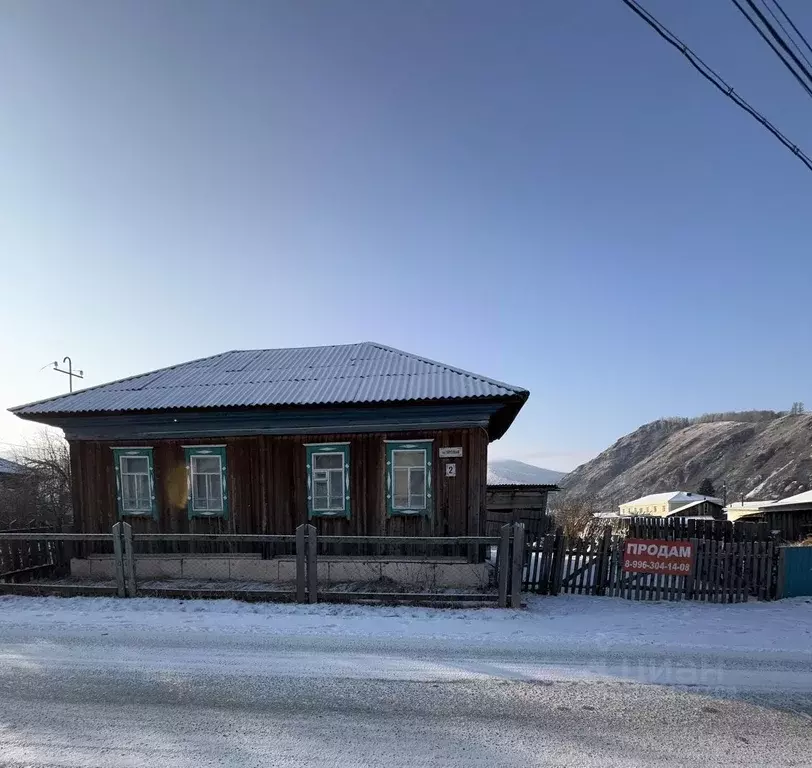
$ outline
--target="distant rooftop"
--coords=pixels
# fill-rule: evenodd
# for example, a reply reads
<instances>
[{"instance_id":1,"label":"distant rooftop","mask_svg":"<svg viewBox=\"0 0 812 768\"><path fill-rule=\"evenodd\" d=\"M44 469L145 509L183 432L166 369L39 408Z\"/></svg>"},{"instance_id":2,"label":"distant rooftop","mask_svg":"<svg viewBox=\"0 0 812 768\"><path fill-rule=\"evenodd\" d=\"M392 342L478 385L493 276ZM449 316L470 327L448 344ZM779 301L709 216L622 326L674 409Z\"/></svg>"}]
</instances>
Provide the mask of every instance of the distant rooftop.
<instances>
[{"instance_id":1,"label":"distant rooftop","mask_svg":"<svg viewBox=\"0 0 812 768\"><path fill-rule=\"evenodd\" d=\"M795 505L812 505L812 489L777 501L770 502L764 506L777 507Z\"/></svg>"},{"instance_id":2,"label":"distant rooftop","mask_svg":"<svg viewBox=\"0 0 812 768\"><path fill-rule=\"evenodd\" d=\"M716 497L706 496L697 493L680 491L671 491L660 493L650 494L621 504L622 507L629 504L644 505L671 502L684 502L689 503L699 501L710 501L721 505L724 501Z\"/></svg>"},{"instance_id":3,"label":"distant rooftop","mask_svg":"<svg viewBox=\"0 0 812 768\"><path fill-rule=\"evenodd\" d=\"M67 415L218 408L384 403L465 399L503 399L523 403L529 394L527 390L425 358L372 342L349 345L226 352L10 409L19 416L29 418L46 415Z\"/></svg>"},{"instance_id":4,"label":"distant rooftop","mask_svg":"<svg viewBox=\"0 0 812 768\"><path fill-rule=\"evenodd\" d=\"M758 500L748 501L750 500L742 502L735 502L727 504L725 509L731 511L735 511L755 509L757 510L775 503L771 500Z\"/></svg>"},{"instance_id":5,"label":"distant rooftop","mask_svg":"<svg viewBox=\"0 0 812 768\"><path fill-rule=\"evenodd\" d=\"M6 459L0 458L0 475L11 475L24 474L26 471L25 467L15 462Z\"/></svg>"}]
</instances>

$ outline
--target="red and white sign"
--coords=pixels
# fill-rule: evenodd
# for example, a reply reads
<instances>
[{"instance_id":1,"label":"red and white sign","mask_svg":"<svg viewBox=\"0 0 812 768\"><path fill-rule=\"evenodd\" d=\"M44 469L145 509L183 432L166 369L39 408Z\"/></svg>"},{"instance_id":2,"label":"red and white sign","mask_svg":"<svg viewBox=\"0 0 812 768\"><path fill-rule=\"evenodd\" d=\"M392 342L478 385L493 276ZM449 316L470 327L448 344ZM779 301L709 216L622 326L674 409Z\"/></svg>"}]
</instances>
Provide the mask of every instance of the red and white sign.
<instances>
[{"instance_id":1,"label":"red and white sign","mask_svg":"<svg viewBox=\"0 0 812 768\"><path fill-rule=\"evenodd\" d=\"M632 539L627 539L624 544L623 572L678 575L686 576L691 574L693 565L693 544L690 540L673 541Z\"/></svg>"}]
</instances>

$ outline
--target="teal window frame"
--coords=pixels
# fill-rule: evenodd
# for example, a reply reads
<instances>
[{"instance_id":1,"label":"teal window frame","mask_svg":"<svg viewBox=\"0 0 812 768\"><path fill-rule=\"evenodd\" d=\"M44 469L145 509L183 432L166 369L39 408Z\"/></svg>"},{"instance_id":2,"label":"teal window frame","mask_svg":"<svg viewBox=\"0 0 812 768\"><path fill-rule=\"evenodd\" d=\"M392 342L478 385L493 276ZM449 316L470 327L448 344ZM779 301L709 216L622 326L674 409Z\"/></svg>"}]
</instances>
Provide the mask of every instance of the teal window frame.
<instances>
[{"instance_id":1,"label":"teal window frame","mask_svg":"<svg viewBox=\"0 0 812 768\"><path fill-rule=\"evenodd\" d=\"M350 443L317 443L315 444L305 444L306 454L307 494L308 519L315 517L342 517L350 520L351 513L350 473L351 469L350 458ZM344 492L343 497L343 509L315 509L313 495L313 487L315 482L314 473L319 470L314 469L314 456L326 454L340 454L342 458L342 479Z\"/></svg>"},{"instance_id":2,"label":"teal window frame","mask_svg":"<svg viewBox=\"0 0 812 768\"><path fill-rule=\"evenodd\" d=\"M115 472L117 505L119 518L128 517L151 517L158 520L155 490L153 449L149 447L114 447L113 454ZM146 458L148 462L148 491L150 504L149 508L125 508L124 499L122 473L122 460L127 458Z\"/></svg>"},{"instance_id":3,"label":"teal window frame","mask_svg":"<svg viewBox=\"0 0 812 768\"><path fill-rule=\"evenodd\" d=\"M187 513L188 519L199 518L220 518L228 521L229 515L229 499L226 449L225 445L201 445L197 446L184 446L187 480ZM193 488L194 480L193 473L194 461L195 457L217 457L220 462L220 469L221 509L205 509L195 508Z\"/></svg>"},{"instance_id":4,"label":"teal window frame","mask_svg":"<svg viewBox=\"0 0 812 768\"><path fill-rule=\"evenodd\" d=\"M386 511L388 517L401 516L432 516L433 512L433 446L434 442L431 438L408 441L386 441ZM425 504L424 508L394 507L394 455L395 451L423 451L425 475L424 484L424 498Z\"/></svg>"}]
</instances>

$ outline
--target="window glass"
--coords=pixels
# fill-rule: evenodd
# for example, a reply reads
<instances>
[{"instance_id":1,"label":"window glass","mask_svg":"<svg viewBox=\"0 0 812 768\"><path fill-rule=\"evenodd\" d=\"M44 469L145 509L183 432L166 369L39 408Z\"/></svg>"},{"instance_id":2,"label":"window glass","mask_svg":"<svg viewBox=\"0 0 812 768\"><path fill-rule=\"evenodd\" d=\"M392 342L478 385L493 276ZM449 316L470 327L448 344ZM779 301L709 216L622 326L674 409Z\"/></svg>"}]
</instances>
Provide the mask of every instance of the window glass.
<instances>
[{"instance_id":1,"label":"window glass","mask_svg":"<svg viewBox=\"0 0 812 768\"><path fill-rule=\"evenodd\" d=\"M398 450L394 451L394 463L396 467L420 467L424 466L425 460L425 452L422 450Z\"/></svg>"},{"instance_id":2,"label":"window glass","mask_svg":"<svg viewBox=\"0 0 812 768\"><path fill-rule=\"evenodd\" d=\"M334 471L330 473L330 486L329 503L330 509L337 510L343 509L344 503L344 480L343 471Z\"/></svg>"},{"instance_id":3,"label":"window glass","mask_svg":"<svg viewBox=\"0 0 812 768\"><path fill-rule=\"evenodd\" d=\"M336 469L342 469L344 463L342 454L315 454L313 458L314 460L314 468L319 470Z\"/></svg>"}]
</instances>

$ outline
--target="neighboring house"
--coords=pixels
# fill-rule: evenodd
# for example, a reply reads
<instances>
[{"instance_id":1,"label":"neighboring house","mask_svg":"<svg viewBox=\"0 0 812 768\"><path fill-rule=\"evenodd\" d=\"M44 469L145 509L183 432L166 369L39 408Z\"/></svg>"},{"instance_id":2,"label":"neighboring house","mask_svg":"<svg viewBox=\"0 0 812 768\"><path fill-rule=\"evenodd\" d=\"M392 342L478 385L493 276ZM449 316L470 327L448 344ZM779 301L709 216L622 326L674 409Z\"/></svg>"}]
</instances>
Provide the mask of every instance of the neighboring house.
<instances>
[{"instance_id":1,"label":"neighboring house","mask_svg":"<svg viewBox=\"0 0 812 768\"><path fill-rule=\"evenodd\" d=\"M764 519L762 510L774 502L767 500L746 501L731 503L725 507L725 511L727 519L734 522L741 519L744 522L757 522Z\"/></svg>"},{"instance_id":2,"label":"neighboring house","mask_svg":"<svg viewBox=\"0 0 812 768\"><path fill-rule=\"evenodd\" d=\"M812 535L812 489L777 501L767 503L760 509L771 531L780 531L783 538L789 541L802 540Z\"/></svg>"},{"instance_id":3,"label":"neighboring house","mask_svg":"<svg viewBox=\"0 0 812 768\"><path fill-rule=\"evenodd\" d=\"M0 458L0 487L17 487L27 474L26 468L22 465L7 459Z\"/></svg>"},{"instance_id":4,"label":"neighboring house","mask_svg":"<svg viewBox=\"0 0 812 768\"><path fill-rule=\"evenodd\" d=\"M672 491L662 493L650 494L620 505L619 512L621 516L649 515L661 517L673 516L680 509L691 506L676 516L705 517L703 516L722 517L721 511L724 505L721 499L683 491Z\"/></svg>"},{"instance_id":5,"label":"neighboring house","mask_svg":"<svg viewBox=\"0 0 812 768\"><path fill-rule=\"evenodd\" d=\"M290 534L303 522L311 521L322 533L368 535L480 535L484 532L488 443L504 435L528 397L527 390L368 341L342 346L228 352L11 409L17 416L63 429L71 448L75 529L80 532L107 532L115 521L126 518L140 532L217 532Z\"/></svg>"},{"instance_id":6,"label":"neighboring house","mask_svg":"<svg viewBox=\"0 0 812 768\"><path fill-rule=\"evenodd\" d=\"M680 517L700 519L706 519L725 520L724 506L723 500L711 497L701 497L696 500L677 507L667 516L674 517Z\"/></svg>"}]
</instances>

